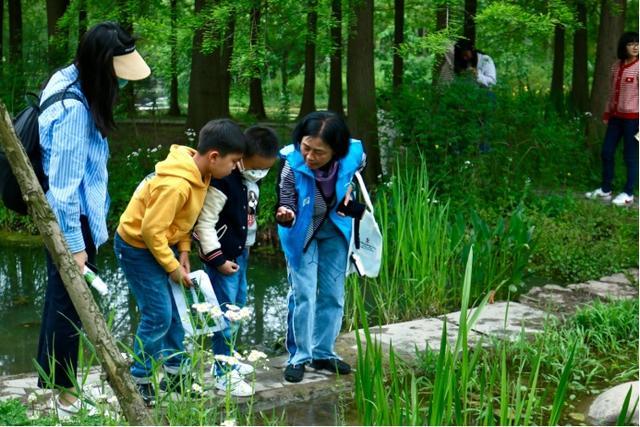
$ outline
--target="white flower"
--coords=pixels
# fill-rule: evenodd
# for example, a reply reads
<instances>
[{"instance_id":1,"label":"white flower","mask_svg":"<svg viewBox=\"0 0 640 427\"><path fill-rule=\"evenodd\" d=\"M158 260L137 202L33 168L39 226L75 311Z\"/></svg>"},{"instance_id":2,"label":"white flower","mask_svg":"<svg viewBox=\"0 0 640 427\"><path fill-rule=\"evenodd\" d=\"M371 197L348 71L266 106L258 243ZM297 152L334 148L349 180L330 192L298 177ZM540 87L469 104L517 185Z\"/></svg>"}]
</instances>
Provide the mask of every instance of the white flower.
<instances>
[{"instance_id":1,"label":"white flower","mask_svg":"<svg viewBox=\"0 0 640 427\"><path fill-rule=\"evenodd\" d=\"M249 308L245 307L241 308L243 309L240 309L239 313L242 318L248 319L251 315L251 311Z\"/></svg>"},{"instance_id":2,"label":"white flower","mask_svg":"<svg viewBox=\"0 0 640 427\"><path fill-rule=\"evenodd\" d=\"M159 150L157 149L159 148L155 147L151 149L150 152L153 153L157 152Z\"/></svg>"},{"instance_id":3,"label":"white flower","mask_svg":"<svg viewBox=\"0 0 640 427\"><path fill-rule=\"evenodd\" d=\"M252 350L250 354L247 356L247 360L252 363L254 363L262 359L266 359L267 355L264 353L256 350Z\"/></svg>"},{"instance_id":4,"label":"white flower","mask_svg":"<svg viewBox=\"0 0 640 427\"><path fill-rule=\"evenodd\" d=\"M198 393L202 393L203 389L202 388L199 384L195 383L193 383L191 388L193 392Z\"/></svg>"},{"instance_id":5,"label":"white flower","mask_svg":"<svg viewBox=\"0 0 640 427\"><path fill-rule=\"evenodd\" d=\"M210 309L209 313L212 317L217 318L223 316L223 312L221 310L219 306L215 305Z\"/></svg>"},{"instance_id":6,"label":"white flower","mask_svg":"<svg viewBox=\"0 0 640 427\"><path fill-rule=\"evenodd\" d=\"M465 165L471 165L471 161L467 160L463 163L465 163Z\"/></svg>"},{"instance_id":7,"label":"white flower","mask_svg":"<svg viewBox=\"0 0 640 427\"><path fill-rule=\"evenodd\" d=\"M215 355L214 358L219 362L224 363L230 365L234 365L238 364L239 361L234 357L225 355Z\"/></svg>"},{"instance_id":8,"label":"white flower","mask_svg":"<svg viewBox=\"0 0 640 427\"><path fill-rule=\"evenodd\" d=\"M118 400L116 396L114 396L116 395L112 396L107 399L107 403L111 405L115 405L118 404Z\"/></svg>"},{"instance_id":9,"label":"white flower","mask_svg":"<svg viewBox=\"0 0 640 427\"><path fill-rule=\"evenodd\" d=\"M228 420L224 420L221 424L222 427L232 427L236 426L236 420L234 419L226 419Z\"/></svg>"},{"instance_id":10,"label":"white flower","mask_svg":"<svg viewBox=\"0 0 640 427\"><path fill-rule=\"evenodd\" d=\"M36 397L35 393L31 393L30 395L29 393L28 400L27 398L29 404L34 404L37 400L37 395Z\"/></svg>"},{"instance_id":11,"label":"white flower","mask_svg":"<svg viewBox=\"0 0 640 427\"><path fill-rule=\"evenodd\" d=\"M208 303L194 303L191 308L199 313L203 313L211 311L212 305Z\"/></svg>"},{"instance_id":12,"label":"white flower","mask_svg":"<svg viewBox=\"0 0 640 427\"><path fill-rule=\"evenodd\" d=\"M107 395L103 393L96 395L95 397L95 401L98 403L103 403L107 401Z\"/></svg>"},{"instance_id":13,"label":"white flower","mask_svg":"<svg viewBox=\"0 0 640 427\"><path fill-rule=\"evenodd\" d=\"M237 306L233 304L228 304L227 307L228 310L236 311L240 311L241 310L240 307Z\"/></svg>"},{"instance_id":14,"label":"white flower","mask_svg":"<svg viewBox=\"0 0 640 427\"><path fill-rule=\"evenodd\" d=\"M234 350L233 355L236 359L240 361L243 360L243 356L241 354ZM246 355L246 352L245 353Z\"/></svg>"}]
</instances>

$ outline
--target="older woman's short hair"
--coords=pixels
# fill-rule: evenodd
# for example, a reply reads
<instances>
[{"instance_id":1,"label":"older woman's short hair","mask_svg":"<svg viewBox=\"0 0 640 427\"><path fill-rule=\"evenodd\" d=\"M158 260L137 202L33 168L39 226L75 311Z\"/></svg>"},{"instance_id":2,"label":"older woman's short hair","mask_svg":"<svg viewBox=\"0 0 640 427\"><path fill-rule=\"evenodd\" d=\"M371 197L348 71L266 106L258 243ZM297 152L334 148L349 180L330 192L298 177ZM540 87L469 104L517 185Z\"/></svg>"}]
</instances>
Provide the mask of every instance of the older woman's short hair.
<instances>
[{"instance_id":1,"label":"older woman's short hair","mask_svg":"<svg viewBox=\"0 0 640 427\"><path fill-rule=\"evenodd\" d=\"M343 118L331 111L317 111L308 114L299 122L293 132L292 137L294 145L299 151L302 139L307 136L318 137L324 142L332 148L335 158L340 159L346 156L349 150L350 136L349 130Z\"/></svg>"}]
</instances>

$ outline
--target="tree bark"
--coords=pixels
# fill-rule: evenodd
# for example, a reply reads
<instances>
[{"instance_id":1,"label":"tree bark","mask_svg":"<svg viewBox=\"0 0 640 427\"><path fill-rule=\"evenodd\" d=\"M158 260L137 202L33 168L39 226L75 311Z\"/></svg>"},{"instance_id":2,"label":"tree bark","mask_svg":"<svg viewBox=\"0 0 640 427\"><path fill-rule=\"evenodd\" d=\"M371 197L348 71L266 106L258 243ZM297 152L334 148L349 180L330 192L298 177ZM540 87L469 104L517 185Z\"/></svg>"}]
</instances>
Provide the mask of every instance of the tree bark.
<instances>
[{"instance_id":1,"label":"tree bark","mask_svg":"<svg viewBox=\"0 0 640 427\"><path fill-rule=\"evenodd\" d=\"M392 80L393 88L397 89L401 86L403 79L403 59L400 53L401 46L404 41L404 0L394 0L395 7L394 8L394 40L393 59Z\"/></svg>"},{"instance_id":2,"label":"tree bark","mask_svg":"<svg viewBox=\"0 0 640 427\"><path fill-rule=\"evenodd\" d=\"M440 3L436 10L436 32L446 29L448 26L448 7L449 7L447 3ZM432 70L432 85L437 85L439 81L441 69L444 63L445 58L444 54L440 54L436 56Z\"/></svg>"},{"instance_id":3,"label":"tree bark","mask_svg":"<svg viewBox=\"0 0 640 427\"><path fill-rule=\"evenodd\" d=\"M260 67L255 66L252 72L252 76L250 80L249 88L250 96L250 102L248 110L248 114L252 115L258 119L266 119L266 114L264 104L262 85L261 72ZM255 55L257 51L262 48L259 45L261 13L261 4L260 0L257 0L254 4L251 10L250 46L250 51Z\"/></svg>"},{"instance_id":4,"label":"tree bark","mask_svg":"<svg viewBox=\"0 0 640 427\"><path fill-rule=\"evenodd\" d=\"M464 16L463 33L465 38L471 41L471 42L475 47L476 37L476 26L475 21L477 10L477 0L465 0L464 7Z\"/></svg>"},{"instance_id":5,"label":"tree bark","mask_svg":"<svg viewBox=\"0 0 640 427\"><path fill-rule=\"evenodd\" d=\"M78 29L78 40L81 40L82 37L87 30L87 23L88 21L86 0L80 0L79 4Z\"/></svg>"},{"instance_id":6,"label":"tree bark","mask_svg":"<svg viewBox=\"0 0 640 427\"><path fill-rule=\"evenodd\" d=\"M171 19L170 34L170 44L171 48L170 69L171 76L170 85L170 102L168 114L170 116L179 116L180 114L178 95L178 80L177 57L178 56L177 49L177 0L170 0L170 15Z\"/></svg>"},{"instance_id":7,"label":"tree bark","mask_svg":"<svg viewBox=\"0 0 640 427\"><path fill-rule=\"evenodd\" d=\"M332 44L332 51L330 59L330 72L329 91L328 110L332 111L344 117L342 73L342 9L341 0L332 0L331 6L333 22L330 33Z\"/></svg>"},{"instance_id":8,"label":"tree bark","mask_svg":"<svg viewBox=\"0 0 640 427\"><path fill-rule=\"evenodd\" d=\"M21 0L9 0L8 8L9 10L9 62L16 66L21 66L22 62L22 15Z\"/></svg>"},{"instance_id":9,"label":"tree bark","mask_svg":"<svg viewBox=\"0 0 640 427\"><path fill-rule=\"evenodd\" d=\"M574 112L581 113L588 111L588 97L589 93L588 84L588 54L587 45L588 41L587 28L587 8L585 0L577 0L576 6L578 21L580 27L575 30L573 39L574 43L573 54L572 80L571 99L571 106Z\"/></svg>"},{"instance_id":10,"label":"tree bark","mask_svg":"<svg viewBox=\"0 0 640 427\"><path fill-rule=\"evenodd\" d=\"M308 7L309 11L307 15L307 31L305 45L305 68L303 94L300 110L298 117L300 119L316 109L315 102L315 83L316 79L315 66L316 40L317 34L317 0L308 0Z\"/></svg>"},{"instance_id":11,"label":"tree bark","mask_svg":"<svg viewBox=\"0 0 640 427\"><path fill-rule=\"evenodd\" d=\"M565 27L561 24L556 24L554 34L554 51L552 77L550 97L553 105L558 112L563 111L564 89L564 73L565 51Z\"/></svg>"},{"instance_id":12,"label":"tree bark","mask_svg":"<svg viewBox=\"0 0 640 427\"><path fill-rule=\"evenodd\" d=\"M107 375L107 380L114 391L126 418L130 425L152 425L153 421L130 375L128 365L121 355L98 307L94 300L82 275L65 241L53 212L50 207L22 146L16 136L8 113L4 104L0 103L0 143L19 184L30 215L43 238L46 247L60 273L66 289L81 320L88 338L94 346L103 370Z\"/></svg>"},{"instance_id":13,"label":"tree bark","mask_svg":"<svg viewBox=\"0 0 640 427\"><path fill-rule=\"evenodd\" d=\"M592 146L599 142L604 132L604 127L602 123L602 118L609 95L610 85L610 68L617 59L616 53L618 40L623 31L626 0L601 0L600 19L593 82L590 101L590 109L592 116L587 128L588 142Z\"/></svg>"},{"instance_id":14,"label":"tree bark","mask_svg":"<svg viewBox=\"0 0 640 427\"><path fill-rule=\"evenodd\" d=\"M212 119L230 116L229 105L229 98L231 77L229 68L233 47L233 38L235 23L232 17L222 30L213 31L214 22L205 22L204 26L196 31L193 40L191 76L189 90L189 100L187 120L187 127L198 132L202 126ZM205 30L216 38L216 46L211 53L202 53L202 47ZM195 14L199 14L204 8L212 4L211 0L195 0Z\"/></svg>"},{"instance_id":15,"label":"tree bark","mask_svg":"<svg viewBox=\"0 0 640 427\"><path fill-rule=\"evenodd\" d=\"M369 185L374 185L381 170L379 144L378 146L377 115L374 71L373 0L351 0L352 16L353 22L350 22L349 31L347 63L347 95L348 121L352 135L357 138L362 140L367 154L367 167L365 171L365 179Z\"/></svg>"},{"instance_id":16,"label":"tree bark","mask_svg":"<svg viewBox=\"0 0 640 427\"><path fill-rule=\"evenodd\" d=\"M3 74L3 67L4 49L3 51L4 45L3 41L4 39L4 0L0 0L0 80L4 79Z\"/></svg>"},{"instance_id":17,"label":"tree bark","mask_svg":"<svg viewBox=\"0 0 640 427\"><path fill-rule=\"evenodd\" d=\"M58 23L60 19L65 13L69 5L69 0L46 0L47 20L48 46L48 62L50 71L58 67L67 61L68 51L68 29L63 30L59 28Z\"/></svg>"}]
</instances>

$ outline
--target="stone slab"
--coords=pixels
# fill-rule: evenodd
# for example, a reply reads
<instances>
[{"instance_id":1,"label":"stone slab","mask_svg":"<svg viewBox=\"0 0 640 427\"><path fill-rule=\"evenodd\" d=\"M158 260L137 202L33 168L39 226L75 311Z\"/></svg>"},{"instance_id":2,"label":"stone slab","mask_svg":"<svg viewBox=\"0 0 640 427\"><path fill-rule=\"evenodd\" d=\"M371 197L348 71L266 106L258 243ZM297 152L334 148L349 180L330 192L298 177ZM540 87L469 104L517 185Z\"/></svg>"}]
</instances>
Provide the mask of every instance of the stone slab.
<instances>
[{"instance_id":1,"label":"stone slab","mask_svg":"<svg viewBox=\"0 0 640 427\"><path fill-rule=\"evenodd\" d=\"M572 290L565 287L553 284L548 284L544 286L543 285L543 289L548 292L565 293L570 293L573 291Z\"/></svg>"},{"instance_id":2,"label":"stone slab","mask_svg":"<svg viewBox=\"0 0 640 427\"><path fill-rule=\"evenodd\" d=\"M370 331L371 337L386 346L393 346L393 349L402 356L415 357L416 350L424 351L428 348L433 351L439 351L442 338L442 333L444 325L444 320L439 318L425 318L406 322L372 327L371 326ZM455 346L459 330L458 326L448 321L447 324L447 340L450 346ZM470 345L476 344L480 340L480 335L469 330L468 341ZM356 340L355 331L350 335L353 343L353 350L357 348L355 344ZM363 330L359 330L360 338L363 343L365 339Z\"/></svg>"},{"instance_id":3,"label":"stone slab","mask_svg":"<svg viewBox=\"0 0 640 427\"><path fill-rule=\"evenodd\" d=\"M528 336L542 332L548 315L544 311L533 308L527 305L515 302L500 302L493 304L487 304L480 314L476 322L472 327L472 330L478 333L501 339L517 340L520 336L522 331ZM460 320L460 311L443 316L453 323L459 324ZM477 309L470 309L467 318L469 319Z\"/></svg>"},{"instance_id":4,"label":"stone slab","mask_svg":"<svg viewBox=\"0 0 640 427\"><path fill-rule=\"evenodd\" d=\"M591 280L585 283L573 286L573 289L591 294L595 297L612 300L620 300L638 298L638 289L630 286L623 285L612 283L596 281Z\"/></svg>"},{"instance_id":5,"label":"stone slab","mask_svg":"<svg viewBox=\"0 0 640 427\"><path fill-rule=\"evenodd\" d=\"M626 285L630 285L631 283L627 277L622 273L618 273L613 275L603 277L598 280L601 282L605 282L619 284Z\"/></svg>"}]
</instances>

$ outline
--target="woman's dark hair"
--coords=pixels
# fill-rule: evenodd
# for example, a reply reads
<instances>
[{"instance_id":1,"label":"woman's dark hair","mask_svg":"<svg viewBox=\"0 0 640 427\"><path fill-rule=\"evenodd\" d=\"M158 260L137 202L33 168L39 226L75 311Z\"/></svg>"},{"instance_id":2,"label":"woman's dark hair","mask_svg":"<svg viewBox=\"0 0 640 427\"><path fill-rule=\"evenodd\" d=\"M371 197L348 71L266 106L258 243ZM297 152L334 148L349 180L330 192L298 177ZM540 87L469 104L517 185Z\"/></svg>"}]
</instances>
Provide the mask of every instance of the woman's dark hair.
<instances>
[{"instance_id":1,"label":"woman's dark hair","mask_svg":"<svg viewBox=\"0 0 640 427\"><path fill-rule=\"evenodd\" d=\"M617 57L621 60L625 60L629 58L629 55L625 46L629 43L638 43L639 38L638 37L638 32L626 32L622 34L619 40L617 50Z\"/></svg>"},{"instance_id":2,"label":"woman's dark hair","mask_svg":"<svg viewBox=\"0 0 640 427\"><path fill-rule=\"evenodd\" d=\"M292 134L292 137L295 148L299 151L301 141L305 136L318 137L324 142L332 148L335 158L340 159L346 156L349 150L350 134L348 127L342 118L336 113L329 111L317 111L308 114L298 123Z\"/></svg>"},{"instance_id":3,"label":"woman's dark hair","mask_svg":"<svg viewBox=\"0 0 640 427\"><path fill-rule=\"evenodd\" d=\"M467 39L460 39L455 43L454 48L454 70L455 74L459 74L464 71L471 66L475 68L477 65L478 58L476 49L471 41ZM462 56L464 51L470 51L472 55L471 59L467 60Z\"/></svg>"},{"instance_id":4,"label":"woman's dark hair","mask_svg":"<svg viewBox=\"0 0 640 427\"><path fill-rule=\"evenodd\" d=\"M104 22L94 26L83 35L79 44L74 62L78 70L78 78L83 93L87 99L90 110L97 128L104 137L116 127L113 116L113 110L118 92L118 81L113 68L113 61L114 51L134 45L135 39L118 24L114 22Z\"/></svg>"},{"instance_id":5,"label":"woman's dark hair","mask_svg":"<svg viewBox=\"0 0 640 427\"><path fill-rule=\"evenodd\" d=\"M240 128L236 123L229 119L218 119L210 121L203 126L199 133L199 139L197 149L199 154L204 155L212 150L216 150L223 156L230 154L244 154L247 146L245 136Z\"/></svg>"},{"instance_id":6,"label":"woman's dark hair","mask_svg":"<svg viewBox=\"0 0 640 427\"><path fill-rule=\"evenodd\" d=\"M245 152L245 157L248 158L257 155L266 158L277 158L279 145L277 135L272 128L261 126L252 126L245 130L244 134L247 140L247 148Z\"/></svg>"}]
</instances>

